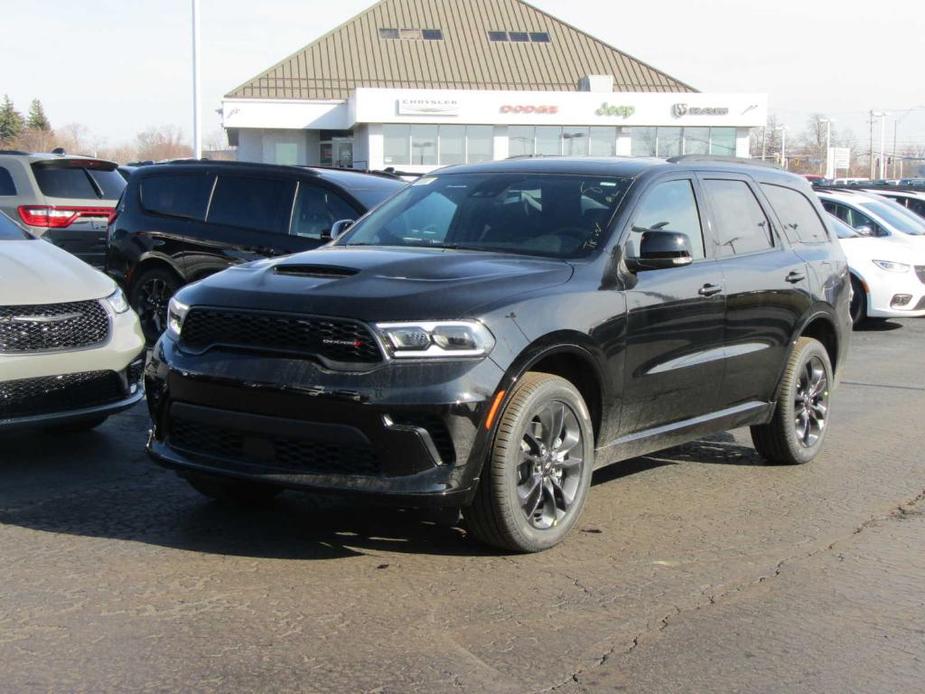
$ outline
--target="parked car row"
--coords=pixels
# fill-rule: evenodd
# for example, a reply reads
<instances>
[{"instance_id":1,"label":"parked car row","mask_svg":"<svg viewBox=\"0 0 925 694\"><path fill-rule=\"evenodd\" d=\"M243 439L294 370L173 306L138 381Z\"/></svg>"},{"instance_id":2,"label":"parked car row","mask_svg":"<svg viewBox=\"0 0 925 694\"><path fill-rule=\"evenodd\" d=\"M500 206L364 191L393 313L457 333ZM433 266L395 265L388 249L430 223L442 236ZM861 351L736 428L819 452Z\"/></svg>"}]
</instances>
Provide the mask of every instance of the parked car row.
<instances>
[{"instance_id":1,"label":"parked car row","mask_svg":"<svg viewBox=\"0 0 925 694\"><path fill-rule=\"evenodd\" d=\"M36 415L0 414L0 426L91 424L139 399L142 342L156 343L144 376L153 427L148 453L208 496L239 502L265 501L287 488L370 495L396 504L462 510L474 535L491 545L515 551L537 551L557 544L577 522L597 467L725 429L749 425L756 448L770 463L806 463L819 453L827 432L831 393L846 355L852 320L925 314L925 225L910 205L860 190L814 189L802 178L771 169L690 156L662 162L637 159L521 159L442 169L409 185L393 177L333 170L222 162L179 162L135 167L108 222L105 278L82 265L85 310L108 319L108 338L100 338L100 324L56 303L81 292L64 286L39 309L9 297L0 317L0 390L23 379L40 379L19 390L44 403ZM22 355L7 348L18 335L67 335L96 327L98 342L53 344ZM87 372L115 374L106 401L85 403ZM45 356L98 351L94 368ZM19 234L12 243L32 252L67 254ZM16 358L45 368L23 373Z\"/></svg>"}]
</instances>

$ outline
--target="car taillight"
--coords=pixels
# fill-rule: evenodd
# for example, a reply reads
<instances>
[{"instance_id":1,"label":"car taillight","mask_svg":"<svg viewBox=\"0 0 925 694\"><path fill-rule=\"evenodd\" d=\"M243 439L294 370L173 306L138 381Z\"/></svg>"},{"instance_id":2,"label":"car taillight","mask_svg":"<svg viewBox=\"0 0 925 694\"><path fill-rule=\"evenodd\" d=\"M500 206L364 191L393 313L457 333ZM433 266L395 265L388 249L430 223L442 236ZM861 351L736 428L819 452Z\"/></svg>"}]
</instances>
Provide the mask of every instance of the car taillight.
<instances>
[{"instance_id":1,"label":"car taillight","mask_svg":"<svg viewBox=\"0 0 925 694\"><path fill-rule=\"evenodd\" d=\"M108 222L115 217L115 208L105 207L73 206L19 206L17 211L21 219L25 224L44 228L62 228L67 227L80 218L87 218L91 217L102 218Z\"/></svg>"}]
</instances>

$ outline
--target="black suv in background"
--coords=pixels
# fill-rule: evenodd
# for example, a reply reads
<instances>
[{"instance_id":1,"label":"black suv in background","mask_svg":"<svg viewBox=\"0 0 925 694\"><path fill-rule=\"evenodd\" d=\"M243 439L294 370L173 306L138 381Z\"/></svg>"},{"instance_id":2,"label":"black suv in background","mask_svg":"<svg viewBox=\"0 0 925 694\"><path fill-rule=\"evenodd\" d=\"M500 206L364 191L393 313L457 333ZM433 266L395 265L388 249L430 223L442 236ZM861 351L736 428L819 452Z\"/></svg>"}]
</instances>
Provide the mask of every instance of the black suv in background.
<instances>
[{"instance_id":1,"label":"black suv in background","mask_svg":"<svg viewBox=\"0 0 925 694\"><path fill-rule=\"evenodd\" d=\"M850 332L848 264L807 181L778 170L693 158L675 160L558 158L513 160L443 169L397 194L323 249L223 272L178 292L170 306L168 331L156 346L145 376L154 428L147 449L159 463L177 470L204 494L231 500L260 501L288 488L372 494L402 505L462 508L472 533L490 544L517 551L536 551L555 545L577 523L595 468L723 430L749 425L758 451L771 463L805 464L820 452L828 427L831 390L845 358Z\"/></svg>"},{"instance_id":2,"label":"black suv in background","mask_svg":"<svg viewBox=\"0 0 925 694\"><path fill-rule=\"evenodd\" d=\"M312 249L328 242L333 223L347 219L354 220L407 184L395 177L336 170L231 162L189 161L138 167L130 177L109 228L106 271L126 289L132 306L140 316L146 337L153 342L164 329L168 302L179 287L227 267L251 260Z\"/></svg>"}]
</instances>

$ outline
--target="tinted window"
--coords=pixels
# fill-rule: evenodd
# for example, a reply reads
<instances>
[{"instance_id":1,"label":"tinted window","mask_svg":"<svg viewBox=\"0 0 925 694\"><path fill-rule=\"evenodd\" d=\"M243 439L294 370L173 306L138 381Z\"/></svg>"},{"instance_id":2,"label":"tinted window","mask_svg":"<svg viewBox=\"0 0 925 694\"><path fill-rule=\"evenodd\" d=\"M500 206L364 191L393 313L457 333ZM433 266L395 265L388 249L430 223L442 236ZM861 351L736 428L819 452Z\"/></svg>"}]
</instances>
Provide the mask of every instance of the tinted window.
<instances>
[{"instance_id":1,"label":"tinted window","mask_svg":"<svg viewBox=\"0 0 925 694\"><path fill-rule=\"evenodd\" d=\"M301 184L293 217L291 233L299 236L317 239L321 239L323 235L330 231L334 222L346 219L355 219L360 215L342 199L335 194L322 188L307 184Z\"/></svg>"},{"instance_id":2,"label":"tinted window","mask_svg":"<svg viewBox=\"0 0 925 694\"><path fill-rule=\"evenodd\" d=\"M203 174L181 174L177 175L161 175L145 178L140 185L141 205L148 211L164 215L199 220L204 219L214 180L214 176Z\"/></svg>"},{"instance_id":3,"label":"tinted window","mask_svg":"<svg viewBox=\"0 0 925 694\"><path fill-rule=\"evenodd\" d=\"M715 223L714 234L719 256L739 255L768 249L773 247L769 222L748 184L744 181L711 179L703 182L710 199L710 204Z\"/></svg>"},{"instance_id":4,"label":"tinted window","mask_svg":"<svg viewBox=\"0 0 925 694\"><path fill-rule=\"evenodd\" d=\"M263 231L285 233L289 226L295 183L291 181L250 177L220 176L214 191L207 221L211 223L228 225Z\"/></svg>"},{"instance_id":5,"label":"tinted window","mask_svg":"<svg viewBox=\"0 0 925 694\"><path fill-rule=\"evenodd\" d=\"M120 173L116 170L107 171L89 169L88 173L100 189L103 199L115 200L119 198L126 185L126 181Z\"/></svg>"},{"instance_id":6,"label":"tinted window","mask_svg":"<svg viewBox=\"0 0 925 694\"><path fill-rule=\"evenodd\" d=\"M885 202L875 201L859 203L863 208L876 214L899 231L912 235L925 235L925 221L920 220L907 210L893 202Z\"/></svg>"},{"instance_id":7,"label":"tinted window","mask_svg":"<svg viewBox=\"0 0 925 694\"><path fill-rule=\"evenodd\" d=\"M820 243L828 241L828 235L823 224L811 203L802 193L785 187L767 184L761 185L786 230L804 243Z\"/></svg>"},{"instance_id":8,"label":"tinted window","mask_svg":"<svg viewBox=\"0 0 925 694\"><path fill-rule=\"evenodd\" d=\"M8 170L4 167L0 167L0 196L12 196L17 194L16 187Z\"/></svg>"},{"instance_id":9,"label":"tinted window","mask_svg":"<svg viewBox=\"0 0 925 694\"><path fill-rule=\"evenodd\" d=\"M590 254L600 243L610 218L630 183L628 179L564 175L490 174L447 174L425 177L396 195L357 224L343 239L343 245L407 246L449 247L556 257L578 257Z\"/></svg>"},{"instance_id":10,"label":"tinted window","mask_svg":"<svg viewBox=\"0 0 925 694\"><path fill-rule=\"evenodd\" d=\"M62 167L34 166L33 171L39 187L42 193L49 197L99 200L100 196L97 189L84 169L71 167Z\"/></svg>"},{"instance_id":11,"label":"tinted window","mask_svg":"<svg viewBox=\"0 0 925 694\"><path fill-rule=\"evenodd\" d=\"M694 260L704 258L704 247L701 223L697 204L692 185L689 180L678 180L658 184L646 194L635 216L630 234L626 244L626 253L631 257L638 257L639 241L642 233L647 230L661 230L682 233L688 236Z\"/></svg>"},{"instance_id":12,"label":"tinted window","mask_svg":"<svg viewBox=\"0 0 925 694\"><path fill-rule=\"evenodd\" d=\"M33 238L4 214L0 213L0 241L9 240L21 240Z\"/></svg>"}]
</instances>

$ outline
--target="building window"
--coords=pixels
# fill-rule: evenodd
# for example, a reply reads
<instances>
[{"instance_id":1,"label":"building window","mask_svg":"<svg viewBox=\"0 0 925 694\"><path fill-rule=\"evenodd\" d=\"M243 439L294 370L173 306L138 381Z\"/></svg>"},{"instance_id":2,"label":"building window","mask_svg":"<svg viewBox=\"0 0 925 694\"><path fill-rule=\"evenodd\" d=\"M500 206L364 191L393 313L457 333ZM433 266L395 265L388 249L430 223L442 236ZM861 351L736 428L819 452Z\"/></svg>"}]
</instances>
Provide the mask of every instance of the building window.
<instances>
[{"instance_id":1,"label":"building window","mask_svg":"<svg viewBox=\"0 0 925 694\"><path fill-rule=\"evenodd\" d=\"M415 29L379 28L379 35L380 39L395 40L426 40L430 41L437 40L443 40L442 29Z\"/></svg>"},{"instance_id":2,"label":"building window","mask_svg":"<svg viewBox=\"0 0 925 694\"><path fill-rule=\"evenodd\" d=\"M461 164L466 162L466 126L458 125L441 125L439 128L439 163L442 165Z\"/></svg>"},{"instance_id":3,"label":"building window","mask_svg":"<svg viewBox=\"0 0 925 694\"><path fill-rule=\"evenodd\" d=\"M735 128L712 128L710 132L710 154L718 156L735 156L736 152L736 132Z\"/></svg>"},{"instance_id":4,"label":"building window","mask_svg":"<svg viewBox=\"0 0 925 694\"><path fill-rule=\"evenodd\" d=\"M631 155L635 157L653 157L657 156L657 128L653 127L633 127L631 130Z\"/></svg>"},{"instance_id":5,"label":"building window","mask_svg":"<svg viewBox=\"0 0 925 694\"><path fill-rule=\"evenodd\" d=\"M437 157L438 125L412 125L410 129L411 131L412 165L437 165Z\"/></svg>"},{"instance_id":6,"label":"building window","mask_svg":"<svg viewBox=\"0 0 925 694\"><path fill-rule=\"evenodd\" d=\"M509 136L509 156L525 156L534 154L534 128L531 126L510 126L508 130Z\"/></svg>"},{"instance_id":7,"label":"building window","mask_svg":"<svg viewBox=\"0 0 925 694\"><path fill-rule=\"evenodd\" d=\"M549 33L545 32L530 32L530 41L537 43L549 43L551 39Z\"/></svg>"},{"instance_id":8,"label":"building window","mask_svg":"<svg viewBox=\"0 0 925 694\"><path fill-rule=\"evenodd\" d=\"M503 31L489 31L488 34L489 41L494 42L522 42L549 43L551 40L549 32Z\"/></svg>"},{"instance_id":9,"label":"building window","mask_svg":"<svg viewBox=\"0 0 925 694\"><path fill-rule=\"evenodd\" d=\"M387 166L406 165L410 165L410 126L397 124L383 124L384 148L384 162Z\"/></svg>"},{"instance_id":10,"label":"building window","mask_svg":"<svg viewBox=\"0 0 925 694\"><path fill-rule=\"evenodd\" d=\"M535 129L535 154L540 155L561 155L561 144L562 128L557 126L537 126Z\"/></svg>"},{"instance_id":11,"label":"building window","mask_svg":"<svg viewBox=\"0 0 925 694\"><path fill-rule=\"evenodd\" d=\"M467 127L467 163L477 163L494 160L494 130L493 126L487 125L471 125Z\"/></svg>"},{"instance_id":12,"label":"building window","mask_svg":"<svg viewBox=\"0 0 925 694\"><path fill-rule=\"evenodd\" d=\"M585 127L565 127L562 132L562 142L561 153L566 156L587 156L589 145L589 128Z\"/></svg>"},{"instance_id":13,"label":"building window","mask_svg":"<svg viewBox=\"0 0 925 694\"><path fill-rule=\"evenodd\" d=\"M683 153L687 155L706 155L710 154L710 128L684 128L683 134L684 138L684 146Z\"/></svg>"},{"instance_id":14,"label":"building window","mask_svg":"<svg viewBox=\"0 0 925 694\"><path fill-rule=\"evenodd\" d=\"M507 32L501 31L489 31L488 34L489 41L494 42L504 42L508 41Z\"/></svg>"},{"instance_id":15,"label":"building window","mask_svg":"<svg viewBox=\"0 0 925 694\"><path fill-rule=\"evenodd\" d=\"M526 32L509 32L509 37L510 41L515 42L529 42L529 34Z\"/></svg>"},{"instance_id":16,"label":"building window","mask_svg":"<svg viewBox=\"0 0 925 694\"><path fill-rule=\"evenodd\" d=\"M657 156L664 158L676 157L682 155L682 129L678 127L657 128L657 144L658 152Z\"/></svg>"},{"instance_id":17,"label":"building window","mask_svg":"<svg viewBox=\"0 0 925 694\"><path fill-rule=\"evenodd\" d=\"M610 157L616 155L616 127L590 127L589 144L589 154L593 157Z\"/></svg>"}]
</instances>

